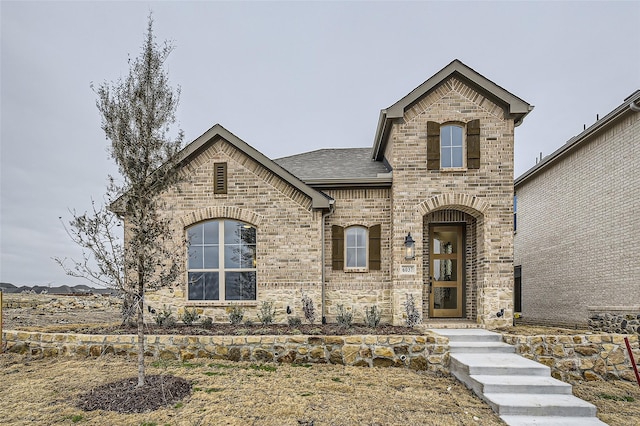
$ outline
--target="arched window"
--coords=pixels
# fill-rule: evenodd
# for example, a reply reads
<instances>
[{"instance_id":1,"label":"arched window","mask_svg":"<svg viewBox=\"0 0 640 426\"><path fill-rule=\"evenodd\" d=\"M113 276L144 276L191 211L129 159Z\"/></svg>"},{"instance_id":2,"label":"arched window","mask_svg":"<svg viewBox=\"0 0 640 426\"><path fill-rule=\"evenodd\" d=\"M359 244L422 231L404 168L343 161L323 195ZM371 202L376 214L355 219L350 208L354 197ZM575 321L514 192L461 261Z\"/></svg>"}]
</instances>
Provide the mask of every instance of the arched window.
<instances>
[{"instance_id":1,"label":"arched window","mask_svg":"<svg viewBox=\"0 0 640 426\"><path fill-rule=\"evenodd\" d=\"M441 168L459 168L464 166L463 161L464 157L463 140L463 128L458 125L445 125L440 127L440 154Z\"/></svg>"},{"instance_id":2,"label":"arched window","mask_svg":"<svg viewBox=\"0 0 640 426\"><path fill-rule=\"evenodd\" d=\"M345 230L345 238L346 242L345 247L346 269L363 269L367 268L367 242L368 238L367 233L367 228L359 226L351 226Z\"/></svg>"},{"instance_id":3,"label":"arched window","mask_svg":"<svg viewBox=\"0 0 640 426\"><path fill-rule=\"evenodd\" d=\"M232 220L219 219L200 223L187 229L188 249L188 300L203 300L207 301L218 300L256 300L256 228L248 224Z\"/></svg>"}]
</instances>

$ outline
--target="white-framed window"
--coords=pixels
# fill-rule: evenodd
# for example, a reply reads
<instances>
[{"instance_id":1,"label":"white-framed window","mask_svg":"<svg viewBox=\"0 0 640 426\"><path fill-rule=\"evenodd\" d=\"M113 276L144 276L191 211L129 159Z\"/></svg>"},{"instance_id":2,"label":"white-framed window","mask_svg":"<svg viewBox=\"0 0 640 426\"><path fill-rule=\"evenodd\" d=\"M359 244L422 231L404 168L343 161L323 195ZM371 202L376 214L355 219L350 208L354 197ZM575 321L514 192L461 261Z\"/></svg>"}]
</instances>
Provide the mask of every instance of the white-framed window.
<instances>
[{"instance_id":1,"label":"white-framed window","mask_svg":"<svg viewBox=\"0 0 640 426\"><path fill-rule=\"evenodd\" d=\"M248 224L238 221L226 219L219 219L203 222L187 228L188 252L188 300L204 301L256 300L256 228Z\"/></svg>"},{"instance_id":2,"label":"white-framed window","mask_svg":"<svg viewBox=\"0 0 640 426\"><path fill-rule=\"evenodd\" d=\"M444 125L440 127L440 156L441 168L460 168L464 167L464 150L463 127L459 125Z\"/></svg>"},{"instance_id":3,"label":"white-framed window","mask_svg":"<svg viewBox=\"0 0 640 426\"><path fill-rule=\"evenodd\" d=\"M368 238L368 231L366 227L358 226L352 226L345 229L345 261L346 259L345 269L350 270L363 270L367 268L368 250L367 244Z\"/></svg>"}]
</instances>

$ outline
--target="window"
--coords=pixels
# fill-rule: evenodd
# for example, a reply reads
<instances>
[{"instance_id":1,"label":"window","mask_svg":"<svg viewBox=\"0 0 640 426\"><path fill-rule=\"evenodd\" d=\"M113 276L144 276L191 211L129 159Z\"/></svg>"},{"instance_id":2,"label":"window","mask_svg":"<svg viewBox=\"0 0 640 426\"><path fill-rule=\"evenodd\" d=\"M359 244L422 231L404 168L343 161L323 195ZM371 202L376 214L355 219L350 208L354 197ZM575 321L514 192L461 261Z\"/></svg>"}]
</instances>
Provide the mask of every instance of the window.
<instances>
[{"instance_id":1,"label":"window","mask_svg":"<svg viewBox=\"0 0 640 426\"><path fill-rule=\"evenodd\" d=\"M513 203L513 209L514 213L513 216L513 220L514 232L518 231L517 230L517 196L518 195L514 194Z\"/></svg>"},{"instance_id":2,"label":"window","mask_svg":"<svg viewBox=\"0 0 640 426\"><path fill-rule=\"evenodd\" d=\"M354 226L346 229L345 235L346 243L345 251L346 261L346 269L363 269L367 268L367 229L359 226Z\"/></svg>"},{"instance_id":3,"label":"window","mask_svg":"<svg viewBox=\"0 0 640 426\"><path fill-rule=\"evenodd\" d=\"M480 142L480 119L475 119L463 124L442 124L435 122L427 121L427 170L438 170L454 168L464 168L471 170L480 168L480 155L481 151Z\"/></svg>"},{"instance_id":4,"label":"window","mask_svg":"<svg viewBox=\"0 0 640 426\"><path fill-rule=\"evenodd\" d=\"M191 227L187 230L188 246L188 300L220 301L231 300L256 300L256 229L252 226L239 221L227 220L211 220Z\"/></svg>"},{"instance_id":5,"label":"window","mask_svg":"<svg viewBox=\"0 0 640 426\"><path fill-rule=\"evenodd\" d=\"M440 128L441 168L458 168L463 167L463 130L461 126L453 125L445 125Z\"/></svg>"},{"instance_id":6,"label":"window","mask_svg":"<svg viewBox=\"0 0 640 426\"><path fill-rule=\"evenodd\" d=\"M345 271L366 272L381 269L381 225L377 224L368 228L361 226L353 226L346 228L336 225L332 225L332 269L335 271Z\"/></svg>"},{"instance_id":7,"label":"window","mask_svg":"<svg viewBox=\"0 0 640 426\"><path fill-rule=\"evenodd\" d=\"M521 273L521 265L514 267L514 312L522 312L522 296Z\"/></svg>"}]
</instances>

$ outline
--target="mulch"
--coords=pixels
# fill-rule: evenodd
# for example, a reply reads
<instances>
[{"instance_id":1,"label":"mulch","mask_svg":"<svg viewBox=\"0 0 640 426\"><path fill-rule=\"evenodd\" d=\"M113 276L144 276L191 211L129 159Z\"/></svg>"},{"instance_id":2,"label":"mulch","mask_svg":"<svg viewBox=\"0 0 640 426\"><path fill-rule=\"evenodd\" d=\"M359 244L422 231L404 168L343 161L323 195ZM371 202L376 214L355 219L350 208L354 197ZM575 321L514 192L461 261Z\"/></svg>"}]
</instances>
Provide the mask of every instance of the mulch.
<instances>
[{"instance_id":1,"label":"mulch","mask_svg":"<svg viewBox=\"0 0 640 426\"><path fill-rule=\"evenodd\" d=\"M196 324L192 325L178 324L167 326L163 326L155 324L145 324L145 334L154 335L294 335L298 334L307 335L382 335L413 335L422 334L421 330L402 326L382 325L375 328L370 328L363 324L354 324L350 327L346 327L335 324L303 324L296 326L290 326L283 324L243 324L233 325L229 323L214 323L209 325ZM133 324L125 324L127 325L109 326L74 327L71 331L79 333L120 335L125 334L137 334L137 327Z\"/></svg>"},{"instance_id":2,"label":"mulch","mask_svg":"<svg viewBox=\"0 0 640 426\"><path fill-rule=\"evenodd\" d=\"M169 375L147 375L144 387L137 387L138 381L137 377L129 378L99 386L80 396L77 402L77 406L86 411L100 410L115 411L121 413L142 413L152 411L162 407L177 403L191 393L191 383L182 378Z\"/></svg>"}]
</instances>

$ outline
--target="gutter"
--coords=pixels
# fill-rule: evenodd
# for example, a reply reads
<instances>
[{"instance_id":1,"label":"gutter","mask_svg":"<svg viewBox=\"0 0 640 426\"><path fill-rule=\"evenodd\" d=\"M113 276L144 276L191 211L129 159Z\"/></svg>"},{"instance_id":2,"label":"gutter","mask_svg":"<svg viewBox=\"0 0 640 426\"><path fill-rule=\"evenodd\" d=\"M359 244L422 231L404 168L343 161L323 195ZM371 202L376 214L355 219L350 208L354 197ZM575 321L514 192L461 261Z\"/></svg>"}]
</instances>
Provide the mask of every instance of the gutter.
<instances>
[{"instance_id":1,"label":"gutter","mask_svg":"<svg viewBox=\"0 0 640 426\"><path fill-rule=\"evenodd\" d=\"M326 267L325 262L325 226L326 218L330 215L335 211L335 200L331 199L329 202L329 210L325 213L322 214L321 232L321 276L321 320L322 324L326 324L327 320L326 319L325 311L326 305L326 293L325 289L326 283L325 271Z\"/></svg>"}]
</instances>

